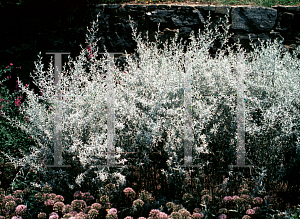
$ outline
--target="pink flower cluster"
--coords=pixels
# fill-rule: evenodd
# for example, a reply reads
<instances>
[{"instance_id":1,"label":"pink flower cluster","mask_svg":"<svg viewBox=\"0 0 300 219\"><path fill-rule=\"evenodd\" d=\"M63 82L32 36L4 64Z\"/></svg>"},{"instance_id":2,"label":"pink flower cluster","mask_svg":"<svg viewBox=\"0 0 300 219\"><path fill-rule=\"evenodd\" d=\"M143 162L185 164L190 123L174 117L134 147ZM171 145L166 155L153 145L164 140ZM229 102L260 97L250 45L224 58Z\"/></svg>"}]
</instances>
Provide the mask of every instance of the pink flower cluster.
<instances>
[{"instance_id":1,"label":"pink flower cluster","mask_svg":"<svg viewBox=\"0 0 300 219\"><path fill-rule=\"evenodd\" d=\"M226 219L227 217L227 215L223 214L221 214L221 216L220 214L218 218L221 219Z\"/></svg>"},{"instance_id":2,"label":"pink flower cluster","mask_svg":"<svg viewBox=\"0 0 300 219\"><path fill-rule=\"evenodd\" d=\"M15 213L16 211L16 215L17 213L18 215L24 213L26 211L27 207L24 205L18 205L16 208Z\"/></svg>"},{"instance_id":3,"label":"pink flower cluster","mask_svg":"<svg viewBox=\"0 0 300 219\"><path fill-rule=\"evenodd\" d=\"M13 102L15 102L15 106L18 107L22 106L21 105L21 98L23 97L19 96L18 96L16 100ZM13 91L18 91L21 89L18 87L18 83L16 86L16 89L18 89ZM11 77L12 76L7 76L7 79L10 79ZM0 102L4 101L3 97L1 100L0 98ZM0 108L3 108L4 107L3 104L2 104ZM28 121L25 115L26 122L28 123ZM13 63L10 63L10 66L13 66ZM26 84L25 86L27 89L28 85L28 84ZM10 102L10 100L7 100L7 102ZM7 69L9 66L6 66ZM21 69L21 66L18 67ZM19 111L19 109L16 110ZM17 81L15 82L17 83ZM2 84L1 82L0 84ZM29 136L28 138L30 138ZM5 112L4 113L5 115Z\"/></svg>"},{"instance_id":4,"label":"pink flower cluster","mask_svg":"<svg viewBox=\"0 0 300 219\"><path fill-rule=\"evenodd\" d=\"M149 217L155 219L159 219L163 217L160 217L162 212L161 212L157 209L152 209L149 214Z\"/></svg>"},{"instance_id":5,"label":"pink flower cluster","mask_svg":"<svg viewBox=\"0 0 300 219\"><path fill-rule=\"evenodd\" d=\"M87 48L90 54L89 57L90 60L93 56L93 54L91 54L92 52L91 46L89 44Z\"/></svg>"},{"instance_id":6,"label":"pink flower cluster","mask_svg":"<svg viewBox=\"0 0 300 219\"><path fill-rule=\"evenodd\" d=\"M117 214L117 209L115 208L111 208L108 212L108 214Z\"/></svg>"},{"instance_id":7,"label":"pink flower cluster","mask_svg":"<svg viewBox=\"0 0 300 219\"><path fill-rule=\"evenodd\" d=\"M48 200L44 201L44 205L47 206L52 206L56 203L52 200L50 199L46 199Z\"/></svg>"},{"instance_id":8,"label":"pink flower cluster","mask_svg":"<svg viewBox=\"0 0 300 219\"><path fill-rule=\"evenodd\" d=\"M255 214L255 210L251 209L248 209L246 212L246 214L251 215Z\"/></svg>"},{"instance_id":9,"label":"pink flower cluster","mask_svg":"<svg viewBox=\"0 0 300 219\"><path fill-rule=\"evenodd\" d=\"M230 196L225 196L223 199L224 202L228 203L232 201L234 199Z\"/></svg>"},{"instance_id":10,"label":"pink flower cluster","mask_svg":"<svg viewBox=\"0 0 300 219\"><path fill-rule=\"evenodd\" d=\"M263 199L259 197L257 197L253 199L253 203L256 204L260 205L261 204L263 203Z\"/></svg>"},{"instance_id":11,"label":"pink flower cluster","mask_svg":"<svg viewBox=\"0 0 300 219\"><path fill-rule=\"evenodd\" d=\"M202 213L193 213L192 218L195 219L200 219L204 218L204 214Z\"/></svg>"},{"instance_id":12,"label":"pink flower cluster","mask_svg":"<svg viewBox=\"0 0 300 219\"><path fill-rule=\"evenodd\" d=\"M55 212L53 212L48 216L50 216L49 219L59 219L59 215Z\"/></svg>"},{"instance_id":13,"label":"pink flower cluster","mask_svg":"<svg viewBox=\"0 0 300 219\"><path fill-rule=\"evenodd\" d=\"M135 192L132 188L128 187L123 190L123 191L127 197L134 197L136 193Z\"/></svg>"}]
</instances>

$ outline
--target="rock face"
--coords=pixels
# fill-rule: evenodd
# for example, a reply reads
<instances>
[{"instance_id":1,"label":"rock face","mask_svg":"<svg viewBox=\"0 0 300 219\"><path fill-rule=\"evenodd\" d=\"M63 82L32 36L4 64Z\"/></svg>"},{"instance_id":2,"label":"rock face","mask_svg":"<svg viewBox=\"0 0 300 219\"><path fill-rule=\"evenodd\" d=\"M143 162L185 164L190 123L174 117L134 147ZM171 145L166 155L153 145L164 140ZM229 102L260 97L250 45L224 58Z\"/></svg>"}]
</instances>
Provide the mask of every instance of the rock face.
<instances>
[{"instance_id":1,"label":"rock face","mask_svg":"<svg viewBox=\"0 0 300 219\"><path fill-rule=\"evenodd\" d=\"M0 9L1 27L0 57L1 55L0 65L7 65L12 62L17 66L22 66L22 69L14 69L12 73L12 84L10 88L13 92L17 75L25 83L29 83L37 92L37 87L33 86L32 79L29 75L35 68L33 62L37 60L37 55L41 50L46 70L51 57L44 52L56 51L71 52L72 59L78 56L81 49L79 45L86 46L85 39L87 29L100 11L98 31L96 37L101 39L98 43L99 52L104 52L103 45L107 48L108 52L134 53L138 45L132 38L132 30L129 24L129 14L138 33L141 33L144 40L148 30L149 41L155 42L155 33L158 29L158 23L160 23L159 39L163 42L175 36L176 31L179 30L179 39L190 42L189 36L192 30L198 35L199 28L202 32L210 14L213 28L220 18L225 21L225 16L228 16L230 27L228 34L232 34L227 45L232 45L239 40L243 47L249 52L249 34L255 43L259 37L262 40L279 38L279 40L284 39L283 43L290 53L300 44L300 6L277 6L272 8L251 6L224 6L202 5L177 5L159 4L155 5L105 4L83 5L79 8L71 8L71 6L41 5L33 7L25 6L18 6ZM212 57L221 44L217 41L210 49ZM118 59L121 66L124 62L124 56ZM68 62L67 56L65 56L62 63ZM220 33L224 31L219 28Z\"/></svg>"}]
</instances>

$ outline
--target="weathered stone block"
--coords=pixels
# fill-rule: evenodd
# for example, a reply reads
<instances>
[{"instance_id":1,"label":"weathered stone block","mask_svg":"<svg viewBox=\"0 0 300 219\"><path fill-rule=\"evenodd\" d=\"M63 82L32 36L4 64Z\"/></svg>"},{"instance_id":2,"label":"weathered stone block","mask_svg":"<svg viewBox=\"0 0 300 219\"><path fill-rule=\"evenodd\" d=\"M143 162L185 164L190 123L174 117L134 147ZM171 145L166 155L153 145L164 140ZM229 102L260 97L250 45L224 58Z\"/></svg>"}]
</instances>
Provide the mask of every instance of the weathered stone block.
<instances>
[{"instance_id":1,"label":"weathered stone block","mask_svg":"<svg viewBox=\"0 0 300 219\"><path fill-rule=\"evenodd\" d=\"M149 40L154 42L158 23L160 23L160 31L159 38L162 43L175 36L176 31L179 30L179 42L181 38L189 43L189 36L192 30L197 34L199 30L204 31L204 25L208 20L209 12L211 16L212 28L216 25L220 18L224 19L227 14L230 23L229 34L234 34L229 40L228 46L232 45L239 39L244 48L249 52L249 33L255 44L258 38L265 40L278 38L279 40L284 38L283 44L292 52L300 43L300 6L278 6L270 8L264 7L242 6L186 5L161 4L153 5L143 4L95 4L72 10L70 6L58 8L52 5L30 8L17 7L9 9L0 9L1 30L0 53L0 65L6 65L12 63L23 67L15 74L22 79L26 78L25 83L33 84L29 74L34 67L38 52L57 51L71 52L72 59L80 54L80 43L84 48L87 28L96 19L96 15L101 12L98 19L98 31L95 37L99 39L99 52L104 52L104 44L108 52L127 52L133 55L137 45L132 38L132 30L129 24L129 14L138 35L141 31L141 35L144 40L148 30ZM210 52L212 56L221 44L217 42L210 47ZM44 55L47 65L50 58ZM218 32L223 33L223 29L219 28Z\"/></svg>"},{"instance_id":2,"label":"weathered stone block","mask_svg":"<svg viewBox=\"0 0 300 219\"><path fill-rule=\"evenodd\" d=\"M272 30L275 24L275 23L277 16L277 11L274 9L263 7L237 7L233 6L231 13L232 24L231 28L237 30L243 30L249 32L268 32Z\"/></svg>"}]
</instances>

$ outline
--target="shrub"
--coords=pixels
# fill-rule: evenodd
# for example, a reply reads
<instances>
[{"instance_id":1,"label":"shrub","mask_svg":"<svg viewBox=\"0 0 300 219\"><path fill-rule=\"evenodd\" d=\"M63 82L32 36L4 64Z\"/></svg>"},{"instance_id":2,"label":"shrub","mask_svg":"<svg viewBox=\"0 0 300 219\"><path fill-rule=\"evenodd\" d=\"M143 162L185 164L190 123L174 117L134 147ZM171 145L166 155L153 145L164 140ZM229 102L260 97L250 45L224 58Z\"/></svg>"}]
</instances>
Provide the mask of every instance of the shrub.
<instances>
[{"instance_id":1,"label":"shrub","mask_svg":"<svg viewBox=\"0 0 300 219\"><path fill-rule=\"evenodd\" d=\"M178 32L169 48L166 42L162 51L148 43L144 44L134 30L133 35L138 47L139 60L134 60L126 53L127 66L123 72L106 65L108 58L97 60L97 52L93 32L88 41L89 49L83 49L76 61L69 60L70 73L65 66L58 83L64 95L73 95L73 98L62 101L62 134L63 158L66 163L76 165L76 170L72 174L62 170L47 169L44 165L53 161L54 152L53 143L55 123L51 114L55 103L53 80L53 67L52 63L47 73L51 80L47 81L43 79L41 59L36 66L39 77L37 81L43 92L42 97L38 97L20 83L21 90L28 94L28 100L23 104L22 112L27 114L32 125L22 124L18 121L5 116L11 125L21 128L34 139L37 146L31 146L31 154L27 154L21 159L14 159L6 154L15 165L23 167L27 165L44 175L44 180L57 187L76 184L79 188L84 183L102 191L107 183L115 183L119 189L125 186L126 180L124 172L128 166L124 151L136 151L139 156L132 164L136 166L150 165L152 150L163 139L162 151L167 155L166 170L161 170L170 183L171 191L178 191L173 195L181 198L187 191L187 186L182 187L182 182L187 178L188 172L181 167L185 157L184 140L188 139L184 125L185 106L189 92L185 89L188 72L187 64L192 70L190 75L193 82L192 96L198 97L191 103L193 120L192 126L195 143L192 148L197 156L210 156L210 160L217 158L214 154L223 150L219 158L224 160L218 164L225 167L235 159L234 131L236 125L232 123L225 133L225 114L233 121L235 110L235 98L221 99L203 98L203 95L234 95L237 91L235 83L239 75L236 69L241 65L245 73L246 92L245 103L245 119L250 122L246 127L246 133L249 138L249 162L257 168L266 166L271 176L276 176L275 172L283 161L287 150L296 151L295 137L299 134L297 127L299 120L297 110L299 103L299 61L295 54L300 52L300 46L292 56L287 53L283 54L283 50L276 40L272 46L268 40L266 48L262 48L259 52L255 46L254 51L247 56L239 45L236 54L230 48L226 49L229 55L225 57L225 51L218 50L215 58L209 57L209 47L219 36L223 37L227 35L229 26L224 27L225 34L219 33L215 27L215 32L207 30L211 23L207 22L205 34L199 35L197 42L192 32L190 37L192 41L188 48L174 44L178 37ZM124 166L116 170L101 166L108 157L104 155L108 148L106 134L108 122L106 120L106 105L110 105L106 88L115 90L116 120L116 160ZM200 166L194 175L199 177L210 165L205 161L197 161ZM104 79L105 73L115 71L115 82L106 84ZM150 202L155 199L147 192L141 192L138 198L145 202ZM203 191L202 200L206 203L212 201L211 195ZM110 199L102 193L100 200L102 205ZM233 196L235 203L242 203L245 199ZM46 100L51 108L46 108L38 99ZM123 140L133 138L132 144L126 145ZM254 118L254 110L261 112L259 118ZM82 95L90 96L92 100L83 100ZM228 39L221 39L223 48ZM109 74L106 80L113 80L113 76ZM264 188L257 188L257 193ZM95 22L91 30L95 30ZM203 128L207 122L209 127ZM107 217L115 217L112 213ZM257 181L263 181L260 176ZM176 211L172 217L177 217ZM155 40L158 42L158 33Z\"/></svg>"}]
</instances>

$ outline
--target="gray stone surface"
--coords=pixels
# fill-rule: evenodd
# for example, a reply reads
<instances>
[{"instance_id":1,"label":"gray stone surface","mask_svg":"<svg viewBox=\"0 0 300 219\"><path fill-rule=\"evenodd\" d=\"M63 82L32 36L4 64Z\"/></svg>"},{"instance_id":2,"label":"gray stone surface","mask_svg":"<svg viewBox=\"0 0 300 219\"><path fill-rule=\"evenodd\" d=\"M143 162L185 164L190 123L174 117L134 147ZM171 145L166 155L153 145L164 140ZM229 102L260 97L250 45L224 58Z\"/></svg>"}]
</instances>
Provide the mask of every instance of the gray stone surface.
<instances>
[{"instance_id":1,"label":"gray stone surface","mask_svg":"<svg viewBox=\"0 0 300 219\"><path fill-rule=\"evenodd\" d=\"M128 20L126 20L126 16L130 15L136 26L138 32L142 32L142 36L146 36L146 31L149 30L149 37L150 41L154 41L155 30L157 32L157 24L160 23L160 39L162 42L175 36L176 31L179 30L179 36L188 42L190 34L192 30L197 34L199 29L203 32L205 23L208 19L209 12L211 14L212 28L216 25L219 19L225 20L225 15L229 16L230 25L229 34L233 34L228 45L232 45L239 40L243 47L248 51L250 50L249 41L249 34L256 43L259 37L261 40L274 39L284 40L283 44L288 48L290 52L300 44L299 37L299 32L300 26L293 25L299 17L299 7L273 7L273 8L249 6L231 6L193 5L187 5L183 6L179 5L164 5L116 5L115 9L118 16L111 14L112 17L119 19L122 12L124 28L130 31ZM120 38L110 38L112 41L111 45L114 52L118 48L126 48L126 46L136 44L133 42L126 44L119 43ZM215 42L210 51L213 55L219 46ZM95 5L95 8L103 8L103 5ZM138 13L131 13L134 9L138 9ZM286 30L294 29L292 34ZM114 19L110 19L110 23L114 23ZM108 29L111 29L111 24ZM105 25L108 26L107 22Z\"/></svg>"},{"instance_id":2,"label":"gray stone surface","mask_svg":"<svg viewBox=\"0 0 300 219\"><path fill-rule=\"evenodd\" d=\"M277 16L277 12L275 9L259 7L233 7L231 11L231 14L232 24L231 28L235 30L243 30L249 32L270 32L274 26Z\"/></svg>"},{"instance_id":3,"label":"gray stone surface","mask_svg":"<svg viewBox=\"0 0 300 219\"><path fill-rule=\"evenodd\" d=\"M95 4L75 10L67 10L63 7L59 8L53 6L30 8L15 8L0 10L1 26L0 56L4 58L0 59L0 65L6 65L12 62L18 66L22 64L22 68L13 73L25 82L32 82L29 73L35 68L33 63L37 60L37 55L40 50L45 59L45 52L54 51L71 52L72 59L78 56L80 51L79 45L85 46L85 36L87 29L100 11L98 31L96 35L98 39L99 52L104 52L103 44L109 52L126 52L133 54L138 46L132 37L132 30L129 24L129 14L135 27L145 41L147 30L150 41L155 42L155 34L158 29L158 23L160 23L159 39L163 42L175 36L176 31L179 30L179 41L181 37L188 45L191 31L198 35L198 30L203 31L205 22L207 23L209 12L211 16L212 28L218 24L219 19L225 20L225 15L229 16L229 34L233 34L229 41L228 45L232 45L239 40L246 51L250 51L249 40L249 34L255 43L259 37L261 40L274 39L284 39L283 43L290 53L300 44L300 6L279 6L270 8L264 7L242 6L187 5L170 5L166 4L148 5L112 4ZM217 41L209 48L212 57L221 44ZM118 59L121 66L124 62L124 56ZM47 57L45 64L47 65L50 60L50 56ZM219 33L224 31L219 27ZM51 13L54 9L58 13Z\"/></svg>"}]
</instances>

